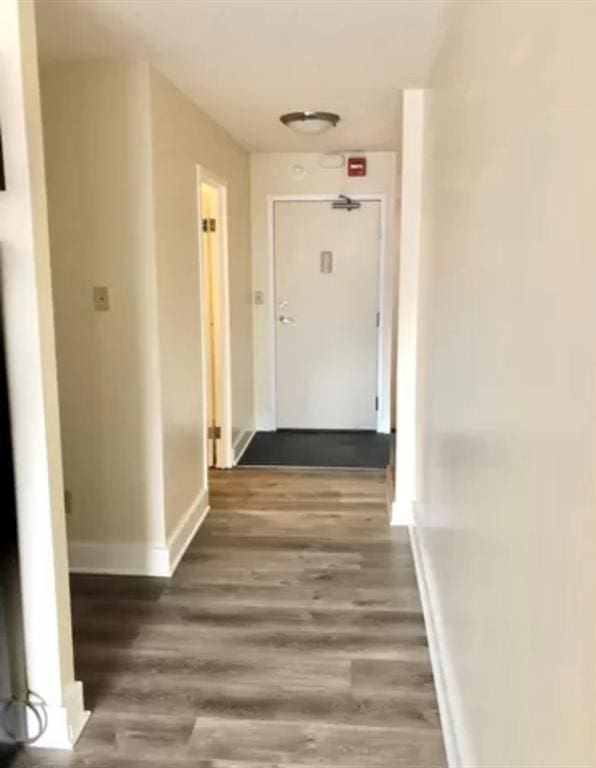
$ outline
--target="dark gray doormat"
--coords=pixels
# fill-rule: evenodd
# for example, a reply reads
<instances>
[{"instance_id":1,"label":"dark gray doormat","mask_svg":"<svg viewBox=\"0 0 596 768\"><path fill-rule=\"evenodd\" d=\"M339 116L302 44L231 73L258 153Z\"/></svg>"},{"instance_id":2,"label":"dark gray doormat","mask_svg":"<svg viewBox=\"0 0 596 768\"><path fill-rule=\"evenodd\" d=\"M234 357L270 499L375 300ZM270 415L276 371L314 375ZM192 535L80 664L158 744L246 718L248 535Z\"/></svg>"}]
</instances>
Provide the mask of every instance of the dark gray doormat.
<instances>
[{"instance_id":1,"label":"dark gray doormat","mask_svg":"<svg viewBox=\"0 0 596 768\"><path fill-rule=\"evenodd\" d=\"M239 462L239 466L285 466L310 467L384 468L389 464L389 435L368 431L359 431L279 430L273 432L257 432Z\"/></svg>"}]
</instances>

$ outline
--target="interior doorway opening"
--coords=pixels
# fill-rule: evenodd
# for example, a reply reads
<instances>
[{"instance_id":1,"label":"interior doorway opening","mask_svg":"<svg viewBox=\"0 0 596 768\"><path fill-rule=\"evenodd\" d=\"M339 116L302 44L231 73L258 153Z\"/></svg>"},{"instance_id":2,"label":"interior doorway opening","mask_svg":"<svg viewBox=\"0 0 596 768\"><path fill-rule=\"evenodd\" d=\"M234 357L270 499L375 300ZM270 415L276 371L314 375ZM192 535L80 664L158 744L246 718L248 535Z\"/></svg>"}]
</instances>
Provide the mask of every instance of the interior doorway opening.
<instances>
[{"instance_id":1,"label":"interior doorway opening","mask_svg":"<svg viewBox=\"0 0 596 768\"><path fill-rule=\"evenodd\" d=\"M229 468L233 465L231 430L231 382L227 229L227 187L225 181L199 166L198 172L199 227L202 316L204 416L205 447L208 467Z\"/></svg>"},{"instance_id":2,"label":"interior doorway opening","mask_svg":"<svg viewBox=\"0 0 596 768\"><path fill-rule=\"evenodd\" d=\"M240 464L257 466L264 465L385 468L389 460L389 416L390 412L386 340L391 335L391 309L385 297L387 267L385 202L383 196L360 196L352 198L341 196L270 197L270 263L272 391L275 396L272 411L273 430L257 433Z\"/></svg>"}]
</instances>

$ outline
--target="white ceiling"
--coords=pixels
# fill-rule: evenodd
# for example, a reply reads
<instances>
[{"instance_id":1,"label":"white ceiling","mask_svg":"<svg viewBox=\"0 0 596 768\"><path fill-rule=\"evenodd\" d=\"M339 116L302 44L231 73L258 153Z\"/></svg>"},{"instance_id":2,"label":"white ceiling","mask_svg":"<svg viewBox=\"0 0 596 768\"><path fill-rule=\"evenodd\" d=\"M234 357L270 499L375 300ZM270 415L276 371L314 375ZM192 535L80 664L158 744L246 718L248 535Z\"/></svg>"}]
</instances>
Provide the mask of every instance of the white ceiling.
<instances>
[{"instance_id":1,"label":"white ceiling","mask_svg":"<svg viewBox=\"0 0 596 768\"><path fill-rule=\"evenodd\" d=\"M400 89L425 85L452 0L37 0L41 59L119 57L148 59L250 151L325 151L355 149L370 150L395 149L399 141ZM319 137L301 137L278 123L280 113L304 109L320 109L338 112L343 119L337 128Z\"/></svg>"}]
</instances>

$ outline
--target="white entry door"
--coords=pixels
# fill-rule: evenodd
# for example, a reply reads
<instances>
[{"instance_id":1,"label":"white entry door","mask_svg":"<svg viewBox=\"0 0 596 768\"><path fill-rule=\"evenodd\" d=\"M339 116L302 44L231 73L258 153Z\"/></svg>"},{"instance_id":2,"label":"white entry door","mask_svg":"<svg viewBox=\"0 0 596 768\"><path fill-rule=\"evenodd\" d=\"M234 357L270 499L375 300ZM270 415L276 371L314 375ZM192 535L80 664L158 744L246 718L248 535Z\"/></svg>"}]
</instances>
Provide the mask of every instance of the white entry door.
<instances>
[{"instance_id":1,"label":"white entry door","mask_svg":"<svg viewBox=\"0 0 596 768\"><path fill-rule=\"evenodd\" d=\"M276 302L276 407L278 428L331 429L376 429L378 273L379 267L380 202L362 202L360 209L350 211L333 209L330 201L275 202L274 227Z\"/></svg>"}]
</instances>

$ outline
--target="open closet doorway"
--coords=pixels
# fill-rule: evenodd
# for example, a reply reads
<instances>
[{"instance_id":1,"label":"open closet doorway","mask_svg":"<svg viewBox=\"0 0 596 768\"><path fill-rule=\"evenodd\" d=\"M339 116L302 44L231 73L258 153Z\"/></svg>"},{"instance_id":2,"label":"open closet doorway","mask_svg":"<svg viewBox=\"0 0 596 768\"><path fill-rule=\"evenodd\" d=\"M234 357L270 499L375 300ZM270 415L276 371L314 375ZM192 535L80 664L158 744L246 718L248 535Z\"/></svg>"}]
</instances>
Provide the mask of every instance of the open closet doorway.
<instances>
[{"instance_id":1,"label":"open closet doorway","mask_svg":"<svg viewBox=\"0 0 596 768\"><path fill-rule=\"evenodd\" d=\"M203 360L205 404L204 422L205 426L206 450L209 467L228 468L233 465L231 436L231 386L227 228L227 183L199 166L198 175L201 293L203 312Z\"/></svg>"}]
</instances>

